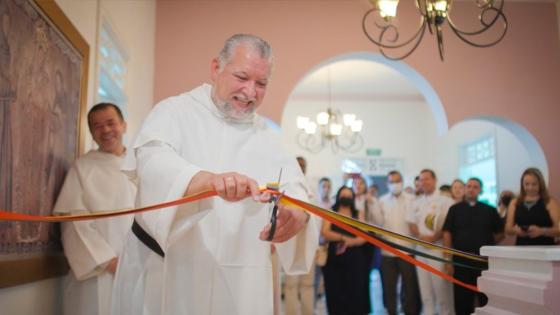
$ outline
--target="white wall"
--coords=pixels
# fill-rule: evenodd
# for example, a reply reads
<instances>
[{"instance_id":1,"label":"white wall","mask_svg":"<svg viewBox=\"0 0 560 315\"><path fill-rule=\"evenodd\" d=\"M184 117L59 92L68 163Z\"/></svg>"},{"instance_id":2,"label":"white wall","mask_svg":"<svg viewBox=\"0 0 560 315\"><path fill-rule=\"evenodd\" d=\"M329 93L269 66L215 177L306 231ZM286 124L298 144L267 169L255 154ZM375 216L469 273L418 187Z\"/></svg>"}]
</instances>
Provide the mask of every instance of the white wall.
<instances>
[{"instance_id":1,"label":"white wall","mask_svg":"<svg viewBox=\"0 0 560 315\"><path fill-rule=\"evenodd\" d=\"M3 289L0 289L0 313L3 315L19 315L40 314L45 315L54 314L58 315L61 314L61 300L62 278L54 278Z\"/></svg>"},{"instance_id":2,"label":"white wall","mask_svg":"<svg viewBox=\"0 0 560 315\"><path fill-rule=\"evenodd\" d=\"M457 123L449 130L439 137L433 112L424 100L416 99L411 91L410 80L395 70L373 66L370 71L377 71L377 76L356 75L364 69L355 69L354 64L347 60L330 64L336 71L338 94L331 97L332 107L342 111L355 113L364 123L363 128L364 146L360 151L352 154L341 152L334 154L328 147L317 153L310 153L299 147L296 142L299 131L296 127L296 119L298 115L314 118L318 112L323 111L329 106L327 92L324 82L317 81L321 76L321 68L312 70L296 86L284 110L281 126L287 147L293 154L304 156L308 162L308 177L311 185L316 185L320 177L326 176L332 178L335 189L342 184L341 162L347 158L367 158L366 148L378 148L382 150L381 158L391 158L402 159L404 163L402 171L405 178L405 184L410 185L420 170L424 168L432 168L439 177L438 184L450 183L459 176L459 149L464 145L488 135L494 135L496 139L497 180L498 190L510 189L515 192L519 190L519 178L524 169L531 166L539 167L545 174L548 169L542 157L542 152L528 152L528 145L519 140L526 137L522 135L516 135L498 123L507 123L504 119L494 119L497 123L488 118L477 120L473 119ZM360 68L368 68L367 64L355 63ZM346 62L346 68L336 64ZM376 89L374 93L367 94L362 93ZM390 88L391 93L382 94ZM399 94L399 85L403 91ZM390 83L391 87L383 86Z\"/></svg>"},{"instance_id":3,"label":"white wall","mask_svg":"<svg viewBox=\"0 0 560 315\"><path fill-rule=\"evenodd\" d=\"M480 139L489 135L494 135L496 140L496 165L498 192L507 189L515 192L519 191L519 182L521 174L526 168L534 166L544 169L542 165L538 165L532 157L530 153L516 136L506 129L494 123L480 120L470 120L456 124L442 140L437 147L436 154L434 161L437 166L435 170L439 172L440 183L449 183L459 176L459 151L461 146Z\"/></svg>"},{"instance_id":4,"label":"white wall","mask_svg":"<svg viewBox=\"0 0 560 315\"><path fill-rule=\"evenodd\" d=\"M360 119L364 119L364 149L354 154L339 153L334 155L328 147L316 154L309 153L298 146L295 141L298 131L295 125L297 115L311 116L323 109L325 104L319 102L290 101L284 113L282 127L285 141L288 148L293 154L304 156L308 162L308 177L314 186L320 177L327 176L334 180L335 188L342 184L341 162L347 157L358 158L367 158L365 148L369 147L382 149L382 157L403 159L404 163L403 173L406 184L411 184L414 177L422 168L432 168L438 176L438 184L450 183L459 176L459 151L462 146L490 135L494 135L496 139L497 187L499 191L507 189L517 192L519 188L519 177L526 168L535 166L543 169L547 167L538 164L515 134L495 123L479 120L468 120L455 125L443 136L437 137L432 113L426 104L421 102L370 103L340 104L339 109L356 113Z\"/></svg>"},{"instance_id":5,"label":"white wall","mask_svg":"<svg viewBox=\"0 0 560 315\"><path fill-rule=\"evenodd\" d=\"M294 154L304 156L308 163L308 177L314 186L320 177L329 176L333 181L335 191L342 183L341 162L348 157L357 158L366 158L366 148L380 148L382 152L381 158L395 158L404 160L404 167L401 171L406 178L411 180L419 170L431 164L431 157L430 150L426 150L436 138L436 129L432 113L427 104L423 102L387 102L338 102L336 107L344 112L352 112L365 122L362 133L364 140L364 147L358 152L353 154L343 153L333 154L328 146L319 153L315 154L307 152L298 146L295 141L299 130L295 127L296 117L301 114L312 118L320 111L326 108L325 102L317 101L288 101L282 120L282 127L286 144Z\"/></svg>"},{"instance_id":6,"label":"white wall","mask_svg":"<svg viewBox=\"0 0 560 315\"><path fill-rule=\"evenodd\" d=\"M128 98L127 110L128 114L127 121L128 125L127 134L127 139L133 139L144 119L153 106L154 67L155 53L155 1L148 1L122 0L118 1L105 0L101 2L101 17L106 16L127 52L129 57L128 62L128 70L125 87Z\"/></svg>"},{"instance_id":7,"label":"white wall","mask_svg":"<svg viewBox=\"0 0 560 315\"><path fill-rule=\"evenodd\" d=\"M149 0L145 1L123 0L119 1L101 0L82 1L74 0L56 0L57 3L88 43L90 47L90 55L87 105L89 109L95 102L95 92L97 87L96 54L97 35L100 16L107 16L118 35L129 55L127 83L126 91L129 99L128 110L128 139L132 138L142 121L153 105L154 54L155 50L155 1ZM9 288L0 289L0 314L16 315L21 314L61 314L60 303L61 295L61 278L46 280ZM86 151L93 147L93 142L88 134L85 145Z\"/></svg>"},{"instance_id":8,"label":"white wall","mask_svg":"<svg viewBox=\"0 0 560 315\"><path fill-rule=\"evenodd\" d=\"M87 109L91 108L96 102L97 78L98 74L96 69L97 61L97 40L99 25L103 18L107 18L128 54L128 71L126 81L126 91L128 98L128 114L127 121L128 125L127 138L131 139L137 131L142 121L153 106L153 90L155 47L155 16L156 10L155 1L151 0L144 1L126 0L115 1L107 0L92 0L88 1L68 0L55 0L90 46L90 56L88 86ZM86 151L95 147L91 137L87 132L85 147Z\"/></svg>"}]
</instances>

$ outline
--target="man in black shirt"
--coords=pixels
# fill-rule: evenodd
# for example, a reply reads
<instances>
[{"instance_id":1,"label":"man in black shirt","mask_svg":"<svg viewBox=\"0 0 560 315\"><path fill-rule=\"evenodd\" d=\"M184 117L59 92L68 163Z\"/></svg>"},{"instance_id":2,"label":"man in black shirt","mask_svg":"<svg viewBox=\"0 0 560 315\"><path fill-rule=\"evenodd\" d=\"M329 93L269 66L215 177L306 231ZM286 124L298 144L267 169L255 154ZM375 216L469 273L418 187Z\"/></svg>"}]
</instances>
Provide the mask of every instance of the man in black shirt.
<instances>
[{"instance_id":1,"label":"man in black shirt","mask_svg":"<svg viewBox=\"0 0 560 315\"><path fill-rule=\"evenodd\" d=\"M482 188L482 182L477 178L472 178L467 181L466 188L465 201L457 203L450 208L443 227L443 242L444 246L451 247L462 251L479 254L481 246L493 245L502 240L504 236L503 229L503 223L496 209L483 203L478 202L478 197ZM454 284L454 299L456 315L471 314L474 312L475 304L475 297L478 297L478 306L482 306L487 303L487 299L485 295L481 293L476 293L460 286ZM481 271L448 264L446 267L448 273L458 279L466 283L476 285L476 279L481 275ZM487 268L484 263L478 263L458 256L454 256L452 261L464 264L478 267Z\"/></svg>"}]
</instances>

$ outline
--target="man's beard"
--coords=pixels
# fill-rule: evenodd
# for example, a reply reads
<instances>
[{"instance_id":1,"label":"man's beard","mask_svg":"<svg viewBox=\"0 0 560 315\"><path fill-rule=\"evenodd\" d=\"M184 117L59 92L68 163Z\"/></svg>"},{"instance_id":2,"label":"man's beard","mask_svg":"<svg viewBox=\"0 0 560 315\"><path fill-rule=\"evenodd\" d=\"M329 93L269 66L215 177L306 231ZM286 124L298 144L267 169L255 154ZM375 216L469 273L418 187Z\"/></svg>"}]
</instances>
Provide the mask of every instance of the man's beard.
<instances>
[{"instance_id":1,"label":"man's beard","mask_svg":"<svg viewBox=\"0 0 560 315\"><path fill-rule=\"evenodd\" d=\"M230 119L242 121L242 120L246 120L250 118L254 115L256 108L254 100L249 107L245 109L237 109L228 102L226 101L216 100L216 106L221 113L225 115L225 117Z\"/></svg>"}]
</instances>

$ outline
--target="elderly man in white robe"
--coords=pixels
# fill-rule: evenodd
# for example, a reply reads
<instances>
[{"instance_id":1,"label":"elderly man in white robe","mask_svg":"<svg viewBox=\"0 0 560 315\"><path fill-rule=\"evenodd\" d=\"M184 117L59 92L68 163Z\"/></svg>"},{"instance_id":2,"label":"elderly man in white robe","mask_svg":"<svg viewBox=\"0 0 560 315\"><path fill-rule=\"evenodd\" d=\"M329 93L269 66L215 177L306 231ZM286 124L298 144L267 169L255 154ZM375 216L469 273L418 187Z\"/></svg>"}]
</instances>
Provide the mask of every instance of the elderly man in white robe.
<instances>
[{"instance_id":1,"label":"elderly man in white robe","mask_svg":"<svg viewBox=\"0 0 560 315\"><path fill-rule=\"evenodd\" d=\"M99 150L92 150L77 160L68 173L54 209L54 213L94 213L98 211L129 208L134 206L136 187L120 169L125 153L122 137L126 130L126 123L119 108L112 103L101 103L94 106L88 114L88 123L93 139L99 145ZM120 252L123 244L132 224L133 216L121 216L116 218L66 223L62 223L62 240L65 253L71 268L71 273L65 278L64 285L63 308L64 314L81 315L104 315L110 312L112 286Z\"/></svg>"},{"instance_id":2,"label":"elderly man in white robe","mask_svg":"<svg viewBox=\"0 0 560 315\"><path fill-rule=\"evenodd\" d=\"M239 34L228 39L218 57L211 61L212 85L204 84L191 91L160 102L146 119L130 151L127 168L136 172L139 192L137 200L139 206L163 202L206 190L215 190L220 197L136 216L132 234L128 237L118 270L113 302L112 314L241 314L273 314L273 288L270 244L267 240L271 229L268 196L259 192L258 185L276 180L280 169L282 173L280 190L295 198L306 199L305 179L294 158L286 153L281 142L254 111L262 102L269 81L272 67L272 53L269 44L256 36ZM308 272L313 263L318 237L315 219L300 209L280 204L275 232L271 241L275 244L281 266L288 274L303 274Z\"/></svg>"}]
</instances>

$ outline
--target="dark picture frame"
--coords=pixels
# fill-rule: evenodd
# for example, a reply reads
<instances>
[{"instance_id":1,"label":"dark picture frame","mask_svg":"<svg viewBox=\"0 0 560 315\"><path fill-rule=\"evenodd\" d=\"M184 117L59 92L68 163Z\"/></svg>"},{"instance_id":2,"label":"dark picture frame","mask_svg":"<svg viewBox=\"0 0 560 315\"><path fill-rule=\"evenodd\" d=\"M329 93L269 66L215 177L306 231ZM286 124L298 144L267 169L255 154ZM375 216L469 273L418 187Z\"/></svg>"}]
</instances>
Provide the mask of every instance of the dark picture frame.
<instances>
[{"instance_id":1,"label":"dark picture frame","mask_svg":"<svg viewBox=\"0 0 560 315\"><path fill-rule=\"evenodd\" d=\"M10 211L38 215L50 215L67 171L76 158L83 152L86 127L85 117L89 58L89 45L53 0L0 0L0 209ZM62 251L58 225L50 223L0 222L0 288L12 286L62 275L68 272L68 265Z\"/></svg>"}]
</instances>

